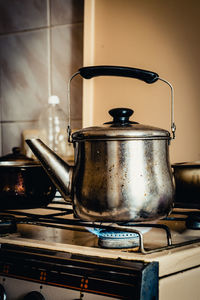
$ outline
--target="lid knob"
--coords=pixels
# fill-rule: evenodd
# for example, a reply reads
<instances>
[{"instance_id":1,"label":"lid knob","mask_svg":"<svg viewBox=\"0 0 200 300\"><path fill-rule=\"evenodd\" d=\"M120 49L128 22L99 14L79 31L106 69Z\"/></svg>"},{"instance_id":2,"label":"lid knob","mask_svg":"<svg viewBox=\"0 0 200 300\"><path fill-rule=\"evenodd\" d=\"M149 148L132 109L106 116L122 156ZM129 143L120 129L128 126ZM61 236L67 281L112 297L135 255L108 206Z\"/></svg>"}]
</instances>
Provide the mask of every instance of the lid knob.
<instances>
[{"instance_id":1,"label":"lid knob","mask_svg":"<svg viewBox=\"0 0 200 300\"><path fill-rule=\"evenodd\" d=\"M113 117L113 121L111 122L106 123L109 124L117 124L121 125L130 124L136 123L131 121L130 122L129 117L135 112L131 109L125 108L116 108L109 110L109 114Z\"/></svg>"},{"instance_id":2,"label":"lid knob","mask_svg":"<svg viewBox=\"0 0 200 300\"><path fill-rule=\"evenodd\" d=\"M15 155L17 155L21 154L21 149L18 147L13 147L12 149L12 153Z\"/></svg>"}]
</instances>

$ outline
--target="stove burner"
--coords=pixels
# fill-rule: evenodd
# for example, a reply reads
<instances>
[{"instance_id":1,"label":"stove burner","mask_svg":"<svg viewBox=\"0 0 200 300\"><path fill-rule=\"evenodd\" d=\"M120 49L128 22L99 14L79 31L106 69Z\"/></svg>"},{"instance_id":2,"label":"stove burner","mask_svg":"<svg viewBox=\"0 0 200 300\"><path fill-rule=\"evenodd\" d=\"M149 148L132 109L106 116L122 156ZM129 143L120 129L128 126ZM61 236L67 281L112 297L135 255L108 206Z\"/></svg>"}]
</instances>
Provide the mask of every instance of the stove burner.
<instances>
[{"instance_id":1,"label":"stove burner","mask_svg":"<svg viewBox=\"0 0 200 300\"><path fill-rule=\"evenodd\" d=\"M193 212L187 217L186 222L186 226L188 229L192 229L196 230L200 229L200 212Z\"/></svg>"},{"instance_id":2,"label":"stove burner","mask_svg":"<svg viewBox=\"0 0 200 300\"><path fill-rule=\"evenodd\" d=\"M110 230L102 230L99 234L99 238L98 242L99 246L103 247L104 248L131 248L138 247L139 245L139 238L138 234L129 232L116 231Z\"/></svg>"}]
</instances>

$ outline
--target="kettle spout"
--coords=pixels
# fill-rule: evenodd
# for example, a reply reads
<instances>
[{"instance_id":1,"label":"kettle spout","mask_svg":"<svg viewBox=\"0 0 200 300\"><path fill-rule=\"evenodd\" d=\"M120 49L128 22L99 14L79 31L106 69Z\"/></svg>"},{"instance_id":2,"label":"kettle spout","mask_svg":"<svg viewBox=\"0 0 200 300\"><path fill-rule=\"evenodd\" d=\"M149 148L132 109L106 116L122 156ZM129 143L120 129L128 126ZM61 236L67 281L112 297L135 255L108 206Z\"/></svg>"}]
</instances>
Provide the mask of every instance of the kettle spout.
<instances>
[{"instance_id":1,"label":"kettle spout","mask_svg":"<svg viewBox=\"0 0 200 300\"><path fill-rule=\"evenodd\" d=\"M39 139L27 139L26 142L36 157L40 162L46 172L61 194L64 198L65 199L71 196L72 187L72 183L73 167L68 165L68 164L55 153Z\"/></svg>"}]
</instances>

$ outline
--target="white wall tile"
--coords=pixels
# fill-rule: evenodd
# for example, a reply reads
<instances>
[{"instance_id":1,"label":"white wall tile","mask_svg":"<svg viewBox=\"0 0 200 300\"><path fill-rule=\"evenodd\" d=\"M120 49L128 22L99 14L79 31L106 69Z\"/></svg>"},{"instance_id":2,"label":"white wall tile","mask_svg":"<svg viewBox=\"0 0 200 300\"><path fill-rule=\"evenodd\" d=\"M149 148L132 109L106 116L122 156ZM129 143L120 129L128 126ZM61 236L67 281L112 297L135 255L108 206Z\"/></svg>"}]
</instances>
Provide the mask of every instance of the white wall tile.
<instances>
[{"instance_id":1,"label":"white wall tile","mask_svg":"<svg viewBox=\"0 0 200 300\"><path fill-rule=\"evenodd\" d=\"M44 0L6 0L0 0L0 33L4 34L6 33L19 31L24 30L43 27L47 25L47 14L46 1Z\"/></svg>"},{"instance_id":2,"label":"white wall tile","mask_svg":"<svg viewBox=\"0 0 200 300\"><path fill-rule=\"evenodd\" d=\"M36 128L36 123L34 122L8 122L10 123L6 123L2 124L2 134L3 144L2 151L2 155L5 155L11 152L13 147L22 147L22 141L23 143L22 136L22 132L27 129L32 129Z\"/></svg>"},{"instance_id":3,"label":"white wall tile","mask_svg":"<svg viewBox=\"0 0 200 300\"><path fill-rule=\"evenodd\" d=\"M20 121L29 120L35 120L44 102L46 102L48 97L47 82L47 59L46 30L35 31L0 37L0 42L1 50L0 55L2 64L1 81L1 98L2 120L7 121L16 120Z\"/></svg>"},{"instance_id":4,"label":"white wall tile","mask_svg":"<svg viewBox=\"0 0 200 300\"><path fill-rule=\"evenodd\" d=\"M63 109L67 112L67 83L72 74L76 72L82 66L83 62L83 25L77 25L69 26L67 25L65 26L56 27L52 29L52 71L53 93L57 94L61 98L61 102ZM71 90L71 118L76 120L82 118L82 79L78 76L72 81Z\"/></svg>"},{"instance_id":5,"label":"white wall tile","mask_svg":"<svg viewBox=\"0 0 200 300\"><path fill-rule=\"evenodd\" d=\"M83 12L84 0L51 0L51 23L52 25L69 24L78 23L83 21Z\"/></svg>"}]
</instances>

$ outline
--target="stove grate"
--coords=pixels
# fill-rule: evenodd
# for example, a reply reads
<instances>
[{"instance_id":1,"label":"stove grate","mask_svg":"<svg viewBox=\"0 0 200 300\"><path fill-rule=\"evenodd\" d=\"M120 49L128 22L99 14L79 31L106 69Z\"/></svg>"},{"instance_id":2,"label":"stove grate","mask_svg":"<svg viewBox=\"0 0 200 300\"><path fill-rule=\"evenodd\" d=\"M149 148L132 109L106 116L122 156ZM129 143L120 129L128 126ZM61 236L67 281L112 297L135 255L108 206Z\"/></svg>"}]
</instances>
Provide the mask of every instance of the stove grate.
<instances>
[{"instance_id":1,"label":"stove grate","mask_svg":"<svg viewBox=\"0 0 200 300\"><path fill-rule=\"evenodd\" d=\"M137 250L133 249L133 251L137 251L143 254L148 254L161 251L184 246L199 242L200 242L200 238L177 243L172 243L172 237L170 229L167 225L163 224L147 223L135 223L131 222L127 223L114 223L110 224L97 222L89 222L80 220L77 218L70 219L68 216L73 215L73 209L68 205L62 206L64 205L59 206L64 202L56 201L44 208L46 212L45 214L41 213L41 209L37 212L33 212L13 210L4 211L0 211L0 220L8 218L8 219L12 218L12 225L14 217L16 224L27 224L55 228L59 229L81 231L88 232L88 228L95 228L101 230L125 233L128 235L137 235L138 239L138 244ZM151 249L147 249L144 245L144 236L140 229L142 227L148 227L164 231L166 238L166 245L162 247L159 247ZM170 216L160 221L186 221L189 216L193 212L176 209ZM63 218L64 215L67 218Z\"/></svg>"}]
</instances>

